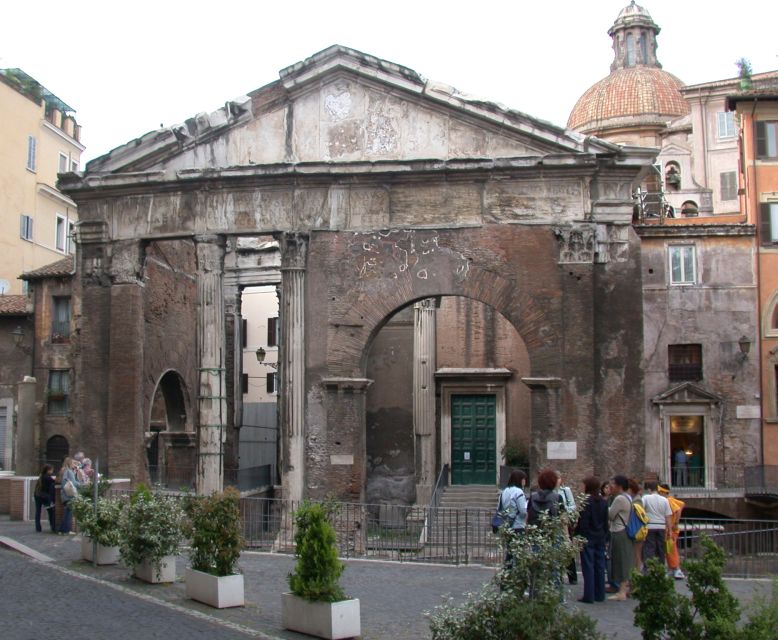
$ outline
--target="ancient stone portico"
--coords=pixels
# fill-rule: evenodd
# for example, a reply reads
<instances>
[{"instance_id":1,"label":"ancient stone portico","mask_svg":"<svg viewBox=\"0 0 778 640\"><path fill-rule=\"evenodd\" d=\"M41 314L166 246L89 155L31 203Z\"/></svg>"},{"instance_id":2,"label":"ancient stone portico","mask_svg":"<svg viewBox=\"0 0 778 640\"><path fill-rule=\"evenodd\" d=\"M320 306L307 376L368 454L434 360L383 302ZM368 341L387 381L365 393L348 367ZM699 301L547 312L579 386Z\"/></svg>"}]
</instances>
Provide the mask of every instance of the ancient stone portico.
<instances>
[{"instance_id":1,"label":"ancient stone portico","mask_svg":"<svg viewBox=\"0 0 778 640\"><path fill-rule=\"evenodd\" d=\"M76 368L75 420L104 434L98 446L112 473L144 477L144 437L158 380L170 370L179 375L188 415L181 423L196 442L199 491L219 489L223 467L232 465L241 403L235 383L239 362L240 291L243 286L279 283L281 328L280 376L281 469L284 498L320 497L332 492L342 499L362 500L366 476L365 431L367 354L378 332L399 309L414 307L416 334L413 374L418 493L427 494L446 455L435 412L435 362L429 351L430 320L424 313L442 296L458 296L490 306L514 327L526 349L530 369L520 374L531 396L531 459L534 466L549 462L579 476L627 468L640 471L644 467L642 302L639 240L632 230L632 189L652 161L653 151L614 145L574 133L428 81L411 70L337 45L282 71L278 81L174 128L150 133L90 163L84 175L63 178L61 187L79 204L78 288L83 301ZM550 461L548 443L576 443L576 458ZM257 249L269 236L277 240L280 261Z\"/></svg>"}]
</instances>

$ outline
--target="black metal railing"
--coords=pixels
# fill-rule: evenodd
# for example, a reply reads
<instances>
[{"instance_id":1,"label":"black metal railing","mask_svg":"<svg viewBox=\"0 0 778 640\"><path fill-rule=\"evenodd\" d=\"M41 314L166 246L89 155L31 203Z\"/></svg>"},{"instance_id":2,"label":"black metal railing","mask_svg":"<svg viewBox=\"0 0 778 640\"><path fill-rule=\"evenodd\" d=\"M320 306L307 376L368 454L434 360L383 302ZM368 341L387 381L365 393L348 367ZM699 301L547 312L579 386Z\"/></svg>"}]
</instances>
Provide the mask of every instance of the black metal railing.
<instances>
[{"instance_id":1,"label":"black metal railing","mask_svg":"<svg viewBox=\"0 0 778 640\"><path fill-rule=\"evenodd\" d=\"M746 496L753 497L772 497L778 499L778 465L756 465L744 467L744 480Z\"/></svg>"}]
</instances>

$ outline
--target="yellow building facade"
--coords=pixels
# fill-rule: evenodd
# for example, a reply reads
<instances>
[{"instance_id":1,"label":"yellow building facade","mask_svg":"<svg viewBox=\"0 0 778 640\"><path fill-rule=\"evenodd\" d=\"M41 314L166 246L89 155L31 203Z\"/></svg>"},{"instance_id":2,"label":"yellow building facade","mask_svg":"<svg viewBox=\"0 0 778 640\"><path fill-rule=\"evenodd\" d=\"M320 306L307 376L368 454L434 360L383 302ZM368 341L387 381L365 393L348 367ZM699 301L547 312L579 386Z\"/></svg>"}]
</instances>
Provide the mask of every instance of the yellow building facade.
<instances>
[{"instance_id":1,"label":"yellow building facade","mask_svg":"<svg viewBox=\"0 0 778 640\"><path fill-rule=\"evenodd\" d=\"M77 218L76 203L56 189L57 174L80 170L80 157L85 148L80 142L80 128L75 119L73 109L20 69L1 69L0 74L0 294L23 294L23 283L17 276L57 260L75 251L72 236Z\"/></svg>"}]
</instances>

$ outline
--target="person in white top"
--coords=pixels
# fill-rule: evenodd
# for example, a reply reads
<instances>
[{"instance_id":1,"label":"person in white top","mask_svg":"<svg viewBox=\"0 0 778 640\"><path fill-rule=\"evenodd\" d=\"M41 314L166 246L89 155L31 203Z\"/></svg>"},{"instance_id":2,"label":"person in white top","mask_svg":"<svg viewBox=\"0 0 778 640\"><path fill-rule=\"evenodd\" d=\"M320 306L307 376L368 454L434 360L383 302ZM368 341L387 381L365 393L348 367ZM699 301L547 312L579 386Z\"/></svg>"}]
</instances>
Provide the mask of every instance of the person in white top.
<instances>
[{"instance_id":1,"label":"person in white top","mask_svg":"<svg viewBox=\"0 0 778 640\"><path fill-rule=\"evenodd\" d=\"M642 500L643 507L648 517L648 533L643 546L642 558L644 565L651 558L658 558L664 566L666 558L666 538L671 536L672 522L672 510L668 501L664 496L657 494L658 483L654 481L648 481L643 484L645 490Z\"/></svg>"}]
</instances>

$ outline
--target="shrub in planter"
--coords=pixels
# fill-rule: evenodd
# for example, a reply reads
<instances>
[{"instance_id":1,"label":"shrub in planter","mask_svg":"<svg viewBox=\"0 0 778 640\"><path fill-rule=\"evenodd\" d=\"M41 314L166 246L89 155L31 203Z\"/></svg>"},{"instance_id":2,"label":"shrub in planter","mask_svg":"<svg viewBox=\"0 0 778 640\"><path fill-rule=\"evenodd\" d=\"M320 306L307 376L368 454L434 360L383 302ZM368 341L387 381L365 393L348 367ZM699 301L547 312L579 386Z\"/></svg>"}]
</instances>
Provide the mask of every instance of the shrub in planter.
<instances>
[{"instance_id":1,"label":"shrub in planter","mask_svg":"<svg viewBox=\"0 0 778 640\"><path fill-rule=\"evenodd\" d=\"M299 507L294 516L296 528L295 539L297 561L294 573L290 574L288 579L292 593L305 600L331 602L347 599L339 584L339 580L345 566L338 558L335 532L329 520L327 511L323 505L305 502Z\"/></svg>"},{"instance_id":2,"label":"shrub in planter","mask_svg":"<svg viewBox=\"0 0 778 640\"><path fill-rule=\"evenodd\" d=\"M142 566L146 563L151 565L159 579L164 557L177 555L183 534L184 514L179 501L172 497L151 493L145 486L141 485L132 493L128 504L122 515L121 523L120 553L123 562L128 566L136 568Z\"/></svg>"},{"instance_id":3,"label":"shrub in planter","mask_svg":"<svg viewBox=\"0 0 778 640\"><path fill-rule=\"evenodd\" d=\"M207 497L198 496L187 499L185 509L189 519L185 530L190 540L190 555L191 567L186 574L186 588L188 597L218 608L244 605L244 577L237 573L237 563L243 543L241 535L240 494L235 488L229 488L222 493L215 493Z\"/></svg>"},{"instance_id":4,"label":"shrub in planter","mask_svg":"<svg viewBox=\"0 0 778 640\"><path fill-rule=\"evenodd\" d=\"M119 498L98 498L96 509L93 500L80 494L73 501L71 508L78 523L79 529L85 536L105 547L119 547L121 536L120 523L121 517L126 505L126 500Z\"/></svg>"},{"instance_id":5,"label":"shrub in planter","mask_svg":"<svg viewBox=\"0 0 778 640\"><path fill-rule=\"evenodd\" d=\"M186 533L190 540L190 561L193 569L217 576L228 576L236 573L236 566L243 544L241 533L241 523L239 503L240 495L236 489L228 488L222 493L215 493L209 497L193 496L186 501L185 510L189 520L186 527Z\"/></svg>"},{"instance_id":6,"label":"shrub in planter","mask_svg":"<svg viewBox=\"0 0 778 640\"><path fill-rule=\"evenodd\" d=\"M293 573L289 575L289 583L292 593L283 594L282 607L282 620L285 628L332 640L360 636L360 600L347 598L338 582L345 566L338 558L335 532L328 518L328 509L322 505L304 502L295 513L295 538L297 562Z\"/></svg>"}]
</instances>

